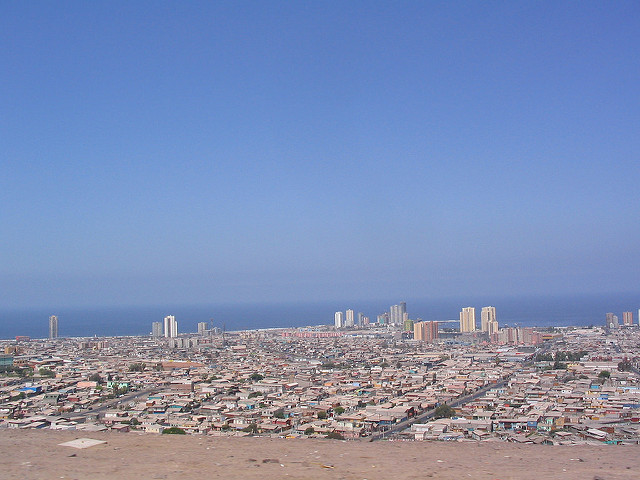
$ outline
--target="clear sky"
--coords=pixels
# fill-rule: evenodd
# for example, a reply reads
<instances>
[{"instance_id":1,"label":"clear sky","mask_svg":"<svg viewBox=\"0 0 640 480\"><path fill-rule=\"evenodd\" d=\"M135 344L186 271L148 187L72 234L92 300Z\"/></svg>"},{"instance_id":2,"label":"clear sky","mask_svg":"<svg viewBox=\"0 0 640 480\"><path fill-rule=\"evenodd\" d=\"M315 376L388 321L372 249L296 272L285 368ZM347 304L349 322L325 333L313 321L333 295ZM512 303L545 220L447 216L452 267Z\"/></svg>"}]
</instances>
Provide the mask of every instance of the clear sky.
<instances>
[{"instance_id":1,"label":"clear sky","mask_svg":"<svg viewBox=\"0 0 640 480\"><path fill-rule=\"evenodd\" d=\"M0 306L9 307L318 300L640 291L640 4L636 1L377 2L373 1L62 2L0 1Z\"/></svg>"}]
</instances>

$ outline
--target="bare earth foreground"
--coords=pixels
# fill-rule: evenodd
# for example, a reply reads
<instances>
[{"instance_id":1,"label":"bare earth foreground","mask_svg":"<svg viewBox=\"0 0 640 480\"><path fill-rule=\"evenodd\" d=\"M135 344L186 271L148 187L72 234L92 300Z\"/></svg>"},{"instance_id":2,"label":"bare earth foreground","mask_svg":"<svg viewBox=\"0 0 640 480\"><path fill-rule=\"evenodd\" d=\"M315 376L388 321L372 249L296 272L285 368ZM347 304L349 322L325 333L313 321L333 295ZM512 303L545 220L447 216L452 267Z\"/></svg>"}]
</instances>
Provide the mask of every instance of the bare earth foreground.
<instances>
[{"instance_id":1,"label":"bare earth foreground","mask_svg":"<svg viewBox=\"0 0 640 480\"><path fill-rule=\"evenodd\" d=\"M331 440L248 438L227 438L192 436L78 432L74 431L23 431L1 430L0 435L0 479L180 479L225 478L259 478L263 480L284 478L307 479L472 479L612 479L640 479L640 446L558 446L519 445L506 443L350 442ZM89 438L108 442L93 447L77 449L58 444L78 438Z\"/></svg>"}]
</instances>

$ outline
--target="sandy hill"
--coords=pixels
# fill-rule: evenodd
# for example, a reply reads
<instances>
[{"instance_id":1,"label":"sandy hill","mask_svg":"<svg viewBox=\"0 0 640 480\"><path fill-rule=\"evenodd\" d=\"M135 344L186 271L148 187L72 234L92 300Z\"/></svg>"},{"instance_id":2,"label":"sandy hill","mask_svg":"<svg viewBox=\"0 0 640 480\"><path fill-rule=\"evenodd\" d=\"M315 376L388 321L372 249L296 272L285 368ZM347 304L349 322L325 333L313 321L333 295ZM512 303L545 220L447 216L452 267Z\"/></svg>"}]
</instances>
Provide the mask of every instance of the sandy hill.
<instances>
[{"instance_id":1,"label":"sandy hill","mask_svg":"<svg viewBox=\"0 0 640 480\"><path fill-rule=\"evenodd\" d=\"M555 479L604 480L640 478L640 446L551 446L521 445L493 442L488 443L368 442L348 442L333 440L247 438L225 438L127 433L94 433L74 431L31 431L1 430L0 435L0 479L176 479L235 478L268 480L285 478L304 479L393 479L502 479ZM107 441L83 450L58 444L82 437Z\"/></svg>"}]
</instances>

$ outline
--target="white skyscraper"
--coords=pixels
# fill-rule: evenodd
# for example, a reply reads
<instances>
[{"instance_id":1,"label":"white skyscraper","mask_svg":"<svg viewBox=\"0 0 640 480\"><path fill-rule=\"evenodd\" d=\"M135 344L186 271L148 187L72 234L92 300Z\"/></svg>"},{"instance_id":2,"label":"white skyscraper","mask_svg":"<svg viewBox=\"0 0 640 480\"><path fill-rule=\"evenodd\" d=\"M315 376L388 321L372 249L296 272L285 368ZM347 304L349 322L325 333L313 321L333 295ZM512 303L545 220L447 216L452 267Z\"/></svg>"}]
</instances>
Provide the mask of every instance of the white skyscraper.
<instances>
[{"instance_id":1,"label":"white skyscraper","mask_svg":"<svg viewBox=\"0 0 640 480\"><path fill-rule=\"evenodd\" d=\"M470 332L474 332L476 330L475 321L475 307L464 307L460 313L460 332L466 333Z\"/></svg>"},{"instance_id":2,"label":"white skyscraper","mask_svg":"<svg viewBox=\"0 0 640 480\"><path fill-rule=\"evenodd\" d=\"M208 326L207 322L200 322L197 324L197 328L198 334L203 335L207 333L208 331Z\"/></svg>"},{"instance_id":3,"label":"white skyscraper","mask_svg":"<svg viewBox=\"0 0 640 480\"><path fill-rule=\"evenodd\" d=\"M339 312L335 312L334 318L335 326L336 330L344 327L344 313L340 311Z\"/></svg>"},{"instance_id":4,"label":"white skyscraper","mask_svg":"<svg viewBox=\"0 0 640 480\"><path fill-rule=\"evenodd\" d=\"M178 336L178 325L174 315L169 315L164 318L164 337L173 338Z\"/></svg>"},{"instance_id":5,"label":"white skyscraper","mask_svg":"<svg viewBox=\"0 0 640 480\"><path fill-rule=\"evenodd\" d=\"M58 317L55 315L51 315L49 318L49 338L51 339L58 338Z\"/></svg>"},{"instance_id":6,"label":"white skyscraper","mask_svg":"<svg viewBox=\"0 0 640 480\"><path fill-rule=\"evenodd\" d=\"M353 327L355 323L355 316L354 311L355 310L351 309L346 310L345 326L348 327Z\"/></svg>"}]
</instances>

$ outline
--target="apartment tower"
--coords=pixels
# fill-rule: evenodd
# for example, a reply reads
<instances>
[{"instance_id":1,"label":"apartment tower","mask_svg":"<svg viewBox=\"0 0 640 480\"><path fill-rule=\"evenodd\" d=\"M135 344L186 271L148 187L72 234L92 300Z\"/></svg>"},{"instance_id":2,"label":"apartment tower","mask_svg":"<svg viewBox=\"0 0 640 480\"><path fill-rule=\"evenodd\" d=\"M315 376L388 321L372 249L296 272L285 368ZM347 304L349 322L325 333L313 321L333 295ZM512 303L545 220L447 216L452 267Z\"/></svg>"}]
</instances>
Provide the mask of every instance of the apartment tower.
<instances>
[{"instance_id":1,"label":"apartment tower","mask_svg":"<svg viewBox=\"0 0 640 480\"><path fill-rule=\"evenodd\" d=\"M52 339L58 338L58 317L55 315L51 315L49 318L49 338Z\"/></svg>"},{"instance_id":2,"label":"apartment tower","mask_svg":"<svg viewBox=\"0 0 640 480\"><path fill-rule=\"evenodd\" d=\"M174 338L178 336L178 325L174 315L169 315L164 318L164 337L169 338Z\"/></svg>"},{"instance_id":3,"label":"apartment tower","mask_svg":"<svg viewBox=\"0 0 640 480\"><path fill-rule=\"evenodd\" d=\"M460 313L460 332L464 333L473 332L476 330L475 319L475 307L464 307Z\"/></svg>"},{"instance_id":4,"label":"apartment tower","mask_svg":"<svg viewBox=\"0 0 640 480\"><path fill-rule=\"evenodd\" d=\"M491 334L497 333L499 328L498 323L496 317L496 308L491 306L483 307L481 313L481 331Z\"/></svg>"}]
</instances>

